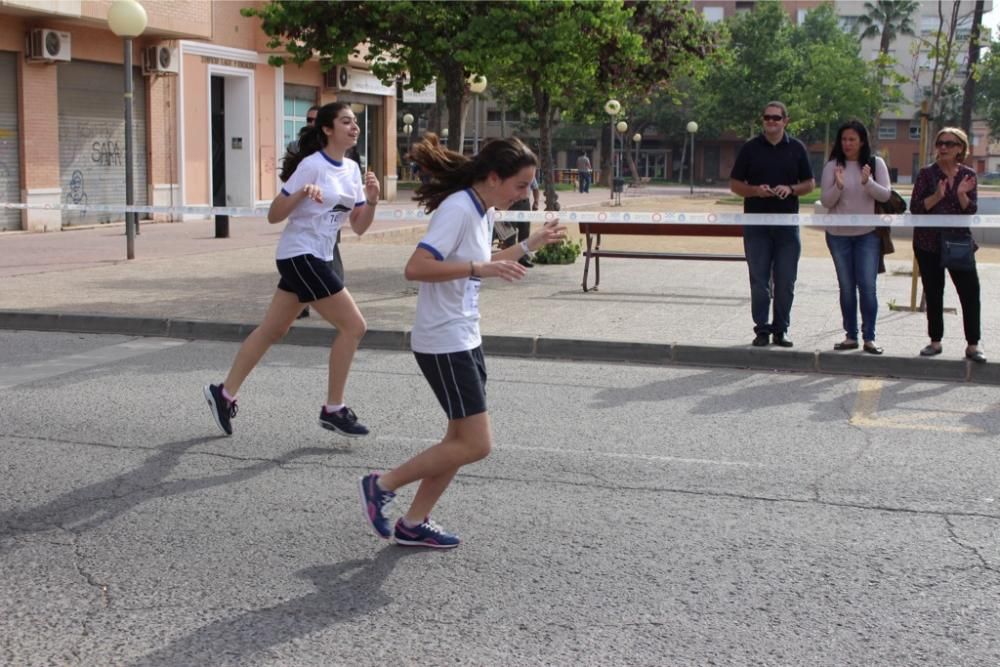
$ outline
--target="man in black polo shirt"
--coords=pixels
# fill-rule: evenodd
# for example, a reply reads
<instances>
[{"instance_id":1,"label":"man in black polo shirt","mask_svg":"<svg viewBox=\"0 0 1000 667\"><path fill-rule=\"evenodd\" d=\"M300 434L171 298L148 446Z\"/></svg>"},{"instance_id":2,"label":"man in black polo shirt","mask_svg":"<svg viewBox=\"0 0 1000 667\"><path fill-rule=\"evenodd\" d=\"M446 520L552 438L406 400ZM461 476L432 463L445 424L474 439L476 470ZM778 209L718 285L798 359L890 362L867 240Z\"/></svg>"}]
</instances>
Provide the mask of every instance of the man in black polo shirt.
<instances>
[{"instance_id":1,"label":"man in black polo shirt","mask_svg":"<svg viewBox=\"0 0 1000 667\"><path fill-rule=\"evenodd\" d=\"M762 116L764 131L741 148L731 172L730 189L744 199L744 213L799 213L799 196L812 192L815 182L805 146L798 140L788 136L784 130L789 121L785 104L776 101L767 103ZM790 225L745 225L743 229L744 248L749 270L751 293L751 305L755 336L751 344L759 347L768 345L772 335L774 344L784 347L792 347L793 343L787 336L801 246L798 227ZM773 319L769 321L772 276L773 280Z\"/></svg>"}]
</instances>

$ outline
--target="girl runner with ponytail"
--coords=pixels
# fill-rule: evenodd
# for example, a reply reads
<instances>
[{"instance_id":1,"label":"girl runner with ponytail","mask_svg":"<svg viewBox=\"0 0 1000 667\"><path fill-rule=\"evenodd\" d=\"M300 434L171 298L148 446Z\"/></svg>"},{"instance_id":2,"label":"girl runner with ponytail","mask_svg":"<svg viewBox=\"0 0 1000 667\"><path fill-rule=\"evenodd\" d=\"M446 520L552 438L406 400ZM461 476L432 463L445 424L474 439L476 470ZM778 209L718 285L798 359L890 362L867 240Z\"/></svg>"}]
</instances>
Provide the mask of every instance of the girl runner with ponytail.
<instances>
[{"instance_id":1,"label":"girl runner with ponytail","mask_svg":"<svg viewBox=\"0 0 1000 667\"><path fill-rule=\"evenodd\" d=\"M406 264L405 278L420 283L411 343L416 361L448 418L444 439L386 474L372 473L358 480L365 517L378 536L404 546L455 548L461 540L429 519L433 508L460 468L488 456L492 446L492 434L486 404L485 385L487 377L479 327L479 288L483 278L498 278L509 281L521 280L527 270L516 261L542 246L565 238L565 228L552 221L520 243L490 256L494 209L508 209L514 202L526 198L538 163L536 156L517 138L490 141L476 157L468 158L443 147L431 133L410 151L413 159L430 178L417 189L415 197L432 215L426 234ZM391 527L383 511L401 486L420 481L410 509Z\"/></svg>"},{"instance_id":2,"label":"girl runner with ponytail","mask_svg":"<svg viewBox=\"0 0 1000 667\"><path fill-rule=\"evenodd\" d=\"M244 381L272 344L283 338L306 303L337 329L337 334L330 351L327 395L318 420L322 427L350 437L366 436L369 431L345 404L344 394L347 377L357 348L366 331L366 323L347 289L331 268L337 231L347 222L359 237L371 226L380 192L380 183L371 171L362 178L358 164L345 158L345 153L357 143L359 126L349 105L339 102L320 107L313 127L300 136L297 150L290 152L283 162L280 176L285 185L274 199L268 213L268 221L273 224L288 219L277 246L276 261L280 279L264 320L244 341L224 382L204 386L204 394L218 427L227 435L232 435L231 419L237 415L236 395Z\"/></svg>"}]
</instances>

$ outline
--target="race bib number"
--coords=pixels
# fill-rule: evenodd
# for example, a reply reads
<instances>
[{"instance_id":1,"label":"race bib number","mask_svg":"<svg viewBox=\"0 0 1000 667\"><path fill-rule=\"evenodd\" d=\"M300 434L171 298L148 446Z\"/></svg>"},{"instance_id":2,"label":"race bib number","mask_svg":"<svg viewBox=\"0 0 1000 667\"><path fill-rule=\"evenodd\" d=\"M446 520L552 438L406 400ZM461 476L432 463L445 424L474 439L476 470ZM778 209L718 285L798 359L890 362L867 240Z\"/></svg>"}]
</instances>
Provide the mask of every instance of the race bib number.
<instances>
[{"instance_id":1,"label":"race bib number","mask_svg":"<svg viewBox=\"0 0 1000 667\"><path fill-rule=\"evenodd\" d=\"M466 282L465 291L463 301L463 315L468 317L471 316L478 316L479 312L479 297L481 284L481 280L477 278L469 278Z\"/></svg>"}]
</instances>

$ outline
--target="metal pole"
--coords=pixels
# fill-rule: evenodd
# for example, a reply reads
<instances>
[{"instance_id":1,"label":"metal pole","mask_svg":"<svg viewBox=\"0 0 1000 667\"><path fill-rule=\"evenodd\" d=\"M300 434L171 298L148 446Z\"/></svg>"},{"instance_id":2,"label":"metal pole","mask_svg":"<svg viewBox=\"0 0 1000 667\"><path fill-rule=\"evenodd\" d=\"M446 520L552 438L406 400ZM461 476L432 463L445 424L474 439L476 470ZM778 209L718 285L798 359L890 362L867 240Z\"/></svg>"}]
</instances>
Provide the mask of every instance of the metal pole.
<instances>
[{"instance_id":1,"label":"metal pole","mask_svg":"<svg viewBox=\"0 0 1000 667\"><path fill-rule=\"evenodd\" d=\"M134 204L132 160L133 142L133 92L132 69L132 38L124 38L124 76L125 156L126 204L130 209ZM135 242L135 213L126 210L127 259L131 260L135 258L134 246Z\"/></svg>"},{"instance_id":2,"label":"metal pole","mask_svg":"<svg viewBox=\"0 0 1000 667\"><path fill-rule=\"evenodd\" d=\"M694 167L695 145L695 135L692 131L691 136L691 147L689 172L690 176L690 194L693 194L693 181Z\"/></svg>"},{"instance_id":3,"label":"metal pole","mask_svg":"<svg viewBox=\"0 0 1000 667\"><path fill-rule=\"evenodd\" d=\"M474 140L473 153L474 155L478 153L479 143L479 111L478 107L479 103L479 95L474 92Z\"/></svg>"},{"instance_id":4,"label":"metal pole","mask_svg":"<svg viewBox=\"0 0 1000 667\"><path fill-rule=\"evenodd\" d=\"M610 145L609 168L610 177L609 182L612 200L614 197L614 192L613 181L615 177L615 164L614 160L615 158L614 154L615 142L615 127L614 116L611 116L610 125Z\"/></svg>"}]
</instances>

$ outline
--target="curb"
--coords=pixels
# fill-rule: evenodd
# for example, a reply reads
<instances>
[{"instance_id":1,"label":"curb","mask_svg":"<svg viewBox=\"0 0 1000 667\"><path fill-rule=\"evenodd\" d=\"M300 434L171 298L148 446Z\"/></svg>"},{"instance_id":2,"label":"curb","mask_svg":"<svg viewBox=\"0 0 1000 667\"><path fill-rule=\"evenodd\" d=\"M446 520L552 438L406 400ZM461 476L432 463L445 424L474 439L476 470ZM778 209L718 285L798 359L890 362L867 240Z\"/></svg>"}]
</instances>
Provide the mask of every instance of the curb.
<instances>
[{"instance_id":1,"label":"curb","mask_svg":"<svg viewBox=\"0 0 1000 667\"><path fill-rule=\"evenodd\" d=\"M744 347L723 347L519 336L483 335L483 345L492 355L557 360L737 368L751 370L814 373L1000 385L1000 364L975 364L965 360L935 360L919 358L886 356L879 357ZM89 333L235 342L243 341L257 325L196 320L77 314L40 313L0 310L0 330ZM361 344L362 349L409 351L409 331L368 330ZM293 326L281 343L306 346L328 346L336 335L329 327Z\"/></svg>"}]
</instances>

